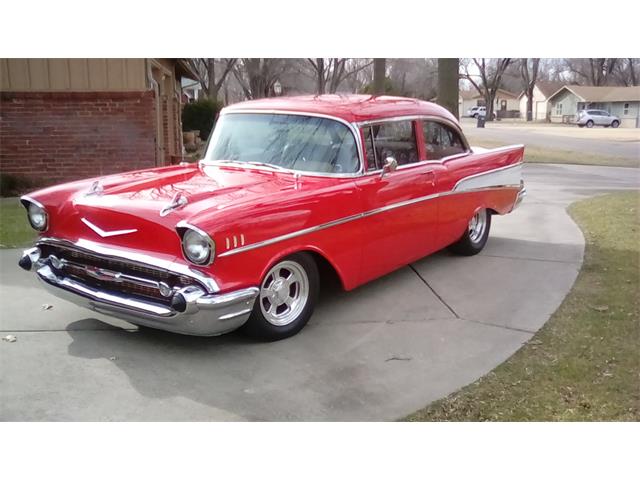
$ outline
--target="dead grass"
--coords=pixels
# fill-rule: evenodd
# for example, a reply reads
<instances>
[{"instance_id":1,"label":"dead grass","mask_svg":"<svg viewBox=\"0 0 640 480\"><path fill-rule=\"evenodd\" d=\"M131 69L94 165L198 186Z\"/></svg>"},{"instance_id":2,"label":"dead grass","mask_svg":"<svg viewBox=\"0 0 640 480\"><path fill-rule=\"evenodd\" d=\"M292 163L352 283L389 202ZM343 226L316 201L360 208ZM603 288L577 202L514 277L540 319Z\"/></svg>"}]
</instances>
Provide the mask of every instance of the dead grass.
<instances>
[{"instance_id":1,"label":"dead grass","mask_svg":"<svg viewBox=\"0 0 640 480\"><path fill-rule=\"evenodd\" d=\"M478 381L408 417L409 421L464 421L503 420L507 421L592 420L640 420L640 356L637 351L640 338L640 221L639 216L640 196L639 192L624 192L582 201L570 207L570 213L583 230L586 240L586 249L583 267L571 292L544 327L524 346L507 361Z\"/></svg>"}]
</instances>

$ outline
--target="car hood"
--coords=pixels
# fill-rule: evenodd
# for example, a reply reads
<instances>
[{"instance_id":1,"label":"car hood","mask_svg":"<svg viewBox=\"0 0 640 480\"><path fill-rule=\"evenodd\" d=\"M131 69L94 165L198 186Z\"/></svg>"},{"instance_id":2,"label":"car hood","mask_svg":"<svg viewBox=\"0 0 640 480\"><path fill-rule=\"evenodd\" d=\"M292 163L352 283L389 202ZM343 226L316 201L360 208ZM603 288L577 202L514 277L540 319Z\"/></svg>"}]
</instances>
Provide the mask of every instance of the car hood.
<instances>
[{"instance_id":1,"label":"car hood","mask_svg":"<svg viewBox=\"0 0 640 480\"><path fill-rule=\"evenodd\" d=\"M51 207L50 229L45 235L73 240L82 239L140 250L156 250L180 255L180 246L176 232L176 225L181 221L198 224L197 218L206 212L207 216L222 216L227 210L250 203L259 202L261 198L270 197L291 189L295 189L296 181L292 174L265 169L224 166L208 166L191 165L187 166L148 170L106 177L99 180L102 192L90 193L91 182L82 182L82 188L74 190L64 203L53 195L38 195L38 191L32 197ZM177 193L187 202L161 216L161 210L170 205Z\"/></svg>"}]
</instances>

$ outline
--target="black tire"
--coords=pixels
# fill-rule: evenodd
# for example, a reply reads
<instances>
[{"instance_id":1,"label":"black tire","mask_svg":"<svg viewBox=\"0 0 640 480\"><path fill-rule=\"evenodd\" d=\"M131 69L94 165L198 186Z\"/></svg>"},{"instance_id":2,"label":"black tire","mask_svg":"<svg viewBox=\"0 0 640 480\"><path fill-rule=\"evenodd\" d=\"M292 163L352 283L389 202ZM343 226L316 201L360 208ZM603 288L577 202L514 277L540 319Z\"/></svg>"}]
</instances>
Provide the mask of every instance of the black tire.
<instances>
[{"instance_id":1,"label":"black tire","mask_svg":"<svg viewBox=\"0 0 640 480\"><path fill-rule=\"evenodd\" d=\"M480 237L476 239L473 238L471 226L468 227L458 241L448 247L450 251L456 254L466 256L470 256L478 254L484 247L488 239L491 223L491 213L487 210L483 210L484 214L486 217L484 230ZM471 219L469 223L471 224Z\"/></svg>"},{"instance_id":2,"label":"black tire","mask_svg":"<svg viewBox=\"0 0 640 480\"><path fill-rule=\"evenodd\" d=\"M620 123L618 120L614 120L611 124L611 127L614 128L618 128L618 127Z\"/></svg>"},{"instance_id":3,"label":"black tire","mask_svg":"<svg viewBox=\"0 0 640 480\"><path fill-rule=\"evenodd\" d=\"M594 122L592 120L588 120L585 125L588 128L592 128L594 126Z\"/></svg>"},{"instance_id":4,"label":"black tire","mask_svg":"<svg viewBox=\"0 0 640 480\"><path fill-rule=\"evenodd\" d=\"M270 273L280 265L288 265L292 263L303 269L308 281L308 294L305 302L301 309L290 322L283 325L277 325L268 320L263 312L263 308L267 308L263 302L270 303L268 298L263 299L260 293L256 299L251 315L245 324L241 327L241 331L250 336L264 340L273 341L284 339L297 334L308 322L313 313L317 302L320 282L318 267L312 256L307 253L296 253L276 262L262 280L259 287L262 294L265 282L269 281ZM295 288L301 288L298 284ZM287 270L286 266L282 269Z\"/></svg>"}]
</instances>

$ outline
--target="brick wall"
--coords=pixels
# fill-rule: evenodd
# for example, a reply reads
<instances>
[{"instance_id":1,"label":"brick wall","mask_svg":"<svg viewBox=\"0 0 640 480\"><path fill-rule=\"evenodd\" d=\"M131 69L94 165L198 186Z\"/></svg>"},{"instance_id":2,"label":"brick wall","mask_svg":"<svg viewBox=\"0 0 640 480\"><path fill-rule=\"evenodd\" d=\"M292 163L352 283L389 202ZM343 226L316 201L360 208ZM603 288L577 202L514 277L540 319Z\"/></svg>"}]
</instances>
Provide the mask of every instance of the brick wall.
<instances>
[{"instance_id":1,"label":"brick wall","mask_svg":"<svg viewBox=\"0 0 640 480\"><path fill-rule=\"evenodd\" d=\"M100 175L155 166L155 103L153 91L140 92L50 92L42 93L0 92L0 173L28 180L34 185L41 186Z\"/></svg>"}]
</instances>

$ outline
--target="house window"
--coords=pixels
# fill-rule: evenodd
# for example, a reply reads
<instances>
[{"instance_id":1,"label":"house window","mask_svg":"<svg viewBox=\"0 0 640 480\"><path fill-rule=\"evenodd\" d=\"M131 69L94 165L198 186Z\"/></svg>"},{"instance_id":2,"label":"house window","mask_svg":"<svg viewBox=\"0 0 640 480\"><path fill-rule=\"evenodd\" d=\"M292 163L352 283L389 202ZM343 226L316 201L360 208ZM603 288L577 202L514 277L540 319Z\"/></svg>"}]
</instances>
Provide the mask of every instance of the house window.
<instances>
[{"instance_id":1,"label":"house window","mask_svg":"<svg viewBox=\"0 0 640 480\"><path fill-rule=\"evenodd\" d=\"M555 110L556 115L562 115L562 103L558 103L557 105L556 103L556 112Z\"/></svg>"},{"instance_id":2,"label":"house window","mask_svg":"<svg viewBox=\"0 0 640 480\"><path fill-rule=\"evenodd\" d=\"M629 110L630 104L628 103L624 103L623 110L623 115L627 116L629 114Z\"/></svg>"}]
</instances>

